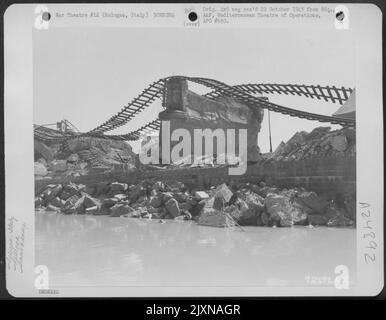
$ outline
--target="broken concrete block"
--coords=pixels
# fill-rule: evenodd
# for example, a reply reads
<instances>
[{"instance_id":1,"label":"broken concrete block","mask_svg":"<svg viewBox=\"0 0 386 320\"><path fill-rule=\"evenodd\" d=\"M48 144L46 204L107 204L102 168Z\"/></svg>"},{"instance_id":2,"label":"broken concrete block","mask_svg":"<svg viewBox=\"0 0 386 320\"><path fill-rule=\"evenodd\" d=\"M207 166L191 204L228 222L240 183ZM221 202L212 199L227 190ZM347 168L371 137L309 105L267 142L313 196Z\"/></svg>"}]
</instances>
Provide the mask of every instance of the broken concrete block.
<instances>
[{"instance_id":1,"label":"broken concrete block","mask_svg":"<svg viewBox=\"0 0 386 320\"><path fill-rule=\"evenodd\" d=\"M97 185L97 189L95 195L96 196L108 194L110 191L110 184L106 182L102 182Z\"/></svg>"},{"instance_id":2,"label":"broken concrete block","mask_svg":"<svg viewBox=\"0 0 386 320\"><path fill-rule=\"evenodd\" d=\"M113 182L112 184L111 182L110 191L113 192L123 192L128 190L128 185L125 183Z\"/></svg>"},{"instance_id":3,"label":"broken concrete block","mask_svg":"<svg viewBox=\"0 0 386 320\"><path fill-rule=\"evenodd\" d=\"M60 183L59 185L55 185L51 190L52 190L53 196L57 197L60 196L63 190L63 187Z\"/></svg>"},{"instance_id":4,"label":"broken concrete block","mask_svg":"<svg viewBox=\"0 0 386 320\"><path fill-rule=\"evenodd\" d=\"M86 208L85 213L88 214L95 214L98 210L98 206L94 206L92 207Z\"/></svg>"},{"instance_id":5,"label":"broken concrete block","mask_svg":"<svg viewBox=\"0 0 386 320\"><path fill-rule=\"evenodd\" d=\"M294 202L301 204L311 209L311 212L308 214L318 214L323 215L328 205L328 202L315 194L317 193L311 192L302 192L301 194L294 198Z\"/></svg>"},{"instance_id":6,"label":"broken concrete block","mask_svg":"<svg viewBox=\"0 0 386 320\"><path fill-rule=\"evenodd\" d=\"M46 205L55 197L51 189L52 188L48 188L40 195L42 196L43 204L44 205Z\"/></svg>"},{"instance_id":7,"label":"broken concrete block","mask_svg":"<svg viewBox=\"0 0 386 320\"><path fill-rule=\"evenodd\" d=\"M202 200L198 202L197 207L200 212L203 208L213 208L214 204L215 198L211 197L212 198Z\"/></svg>"},{"instance_id":8,"label":"broken concrete block","mask_svg":"<svg viewBox=\"0 0 386 320\"><path fill-rule=\"evenodd\" d=\"M173 198L177 200L180 203L186 202L189 196L189 195L186 194L182 192L177 192L173 194Z\"/></svg>"},{"instance_id":9,"label":"broken concrete block","mask_svg":"<svg viewBox=\"0 0 386 320\"><path fill-rule=\"evenodd\" d=\"M75 162L79 161L79 155L75 153L71 154L67 159L67 161L71 162Z\"/></svg>"},{"instance_id":10,"label":"broken concrete block","mask_svg":"<svg viewBox=\"0 0 386 320\"><path fill-rule=\"evenodd\" d=\"M346 150L348 145L347 138L343 135L339 135L331 137L331 139L330 143L333 148L334 149L340 152L342 152Z\"/></svg>"},{"instance_id":11,"label":"broken concrete block","mask_svg":"<svg viewBox=\"0 0 386 320\"><path fill-rule=\"evenodd\" d=\"M129 213L134 211L130 206L121 204L116 204L111 208L111 212L110 216L113 217L118 217Z\"/></svg>"},{"instance_id":12,"label":"broken concrete block","mask_svg":"<svg viewBox=\"0 0 386 320\"><path fill-rule=\"evenodd\" d=\"M179 203L179 207L181 211L184 210L189 211L191 210L193 206L189 203L185 202L181 203Z\"/></svg>"},{"instance_id":13,"label":"broken concrete block","mask_svg":"<svg viewBox=\"0 0 386 320\"><path fill-rule=\"evenodd\" d=\"M170 192L164 192L162 193L161 193L163 197L163 199L162 197L164 203L166 203L168 200L173 199L173 194Z\"/></svg>"},{"instance_id":14,"label":"broken concrete block","mask_svg":"<svg viewBox=\"0 0 386 320\"><path fill-rule=\"evenodd\" d=\"M198 219L198 224L207 226L220 227L231 227L235 226L235 223L233 219L223 212L212 208L204 208L204 209Z\"/></svg>"},{"instance_id":15,"label":"broken concrete block","mask_svg":"<svg viewBox=\"0 0 386 320\"><path fill-rule=\"evenodd\" d=\"M56 197L52 199L50 203L56 207L60 208L64 207L65 203L66 202L58 197Z\"/></svg>"},{"instance_id":16,"label":"broken concrete block","mask_svg":"<svg viewBox=\"0 0 386 320\"><path fill-rule=\"evenodd\" d=\"M51 211L60 212L60 208L57 207L53 205L49 204L46 209L47 211Z\"/></svg>"},{"instance_id":17,"label":"broken concrete block","mask_svg":"<svg viewBox=\"0 0 386 320\"><path fill-rule=\"evenodd\" d=\"M46 176L48 173L48 171L45 165L39 162L35 162L34 165L34 174L38 176Z\"/></svg>"},{"instance_id":18,"label":"broken concrete block","mask_svg":"<svg viewBox=\"0 0 386 320\"><path fill-rule=\"evenodd\" d=\"M67 170L67 161L65 160L54 160L50 163L49 168L50 170L56 172L63 172Z\"/></svg>"},{"instance_id":19,"label":"broken concrete block","mask_svg":"<svg viewBox=\"0 0 386 320\"><path fill-rule=\"evenodd\" d=\"M118 200L119 201L121 201L126 199L129 197L125 194L117 194L113 196L115 197L114 198Z\"/></svg>"},{"instance_id":20,"label":"broken concrete block","mask_svg":"<svg viewBox=\"0 0 386 320\"><path fill-rule=\"evenodd\" d=\"M172 198L173 199L169 199L165 204L165 206L168 212L169 213L174 217L176 217L180 215L180 210L178 202L176 200Z\"/></svg>"},{"instance_id":21,"label":"broken concrete block","mask_svg":"<svg viewBox=\"0 0 386 320\"><path fill-rule=\"evenodd\" d=\"M229 202L233 195L233 193L228 187L225 183L223 183L216 188L215 192L215 196L222 197L227 203Z\"/></svg>"},{"instance_id":22,"label":"broken concrete block","mask_svg":"<svg viewBox=\"0 0 386 320\"><path fill-rule=\"evenodd\" d=\"M314 226L318 226L317 225L321 226L326 225L327 221L327 218L328 217L317 214L312 214L314 215L308 215L308 223Z\"/></svg>"},{"instance_id":23,"label":"broken concrete block","mask_svg":"<svg viewBox=\"0 0 386 320\"><path fill-rule=\"evenodd\" d=\"M352 226L354 225L354 221L345 216L345 211L339 208L338 208L333 204L329 204L328 208L326 210L327 224L327 226L336 227L345 227Z\"/></svg>"},{"instance_id":24,"label":"broken concrete block","mask_svg":"<svg viewBox=\"0 0 386 320\"><path fill-rule=\"evenodd\" d=\"M99 200L92 197L86 194L85 196L84 194L84 205L85 209L88 208L93 207L95 206L100 207L100 203Z\"/></svg>"},{"instance_id":25,"label":"broken concrete block","mask_svg":"<svg viewBox=\"0 0 386 320\"><path fill-rule=\"evenodd\" d=\"M107 199L103 199L101 206L104 208L110 208L116 204L117 204L118 200L117 198L105 198Z\"/></svg>"},{"instance_id":26,"label":"broken concrete block","mask_svg":"<svg viewBox=\"0 0 386 320\"><path fill-rule=\"evenodd\" d=\"M152 189L158 192L162 192L166 191L166 188L164 183L159 181L158 181L154 183L152 187Z\"/></svg>"},{"instance_id":27,"label":"broken concrete block","mask_svg":"<svg viewBox=\"0 0 386 320\"><path fill-rule=\"evenodd\" d=\"M72 206L78 201L80 197L76 195L74 195L70 197L65 201L64 207L67 207Z\"/></svg>"},{"instance_id":28,"label":"broken concrete block","mask_svg":"<svg viewBox=\"0 0 386 320\"><path fill-rule=\"evenodd\" d=\"M87 185L85 189L84 188L84 192L92 196L96 195L97 187L97 185Z\"/></svg>"},{"instance_id":29,"label":"broken concrete block","mask_svg":"<svg viewBox=\"0 0 386 320\"><path fill-rule=\"evenodd\" d=\"M40 197L35 197L35 208L38 208L43 202L42 198Z\"/></svg>"},{"instance_id":30,"label":"broken concrete block","mask_svg":"<svg viewBox=\"0 0 386 320\"><path fill-rule=\"evenodd\" d=\"M72 183L69 184L64 187L64 191L68 193L72 196L72 195L76 195L79 194L79 190L78 186Z\"/></svg>"},{"instance_id":31,"label":"broken concrete block","mask_svg":"<svg viewBox=\"0 0 386 320\"><path fill-rule=\"evenodd\" d=\"M230 213L236 220L240 225L257 225L258 221L258 219L260 216L260 211L255 208L254 204L241 200L240 199L237 203L237 204L239 211L237 214L230 212Z\"/></svg>"},{"instance_id":32,"label":"broken concrete block","mask_svg":"<svg viewBox=\"0 0 386 320\"><path fill-rule=\"evenodd\" d=\"M74 209L77 214L83 214L85 213L85 209L84 202L85 196L81 196L83 197L79 198L73 206Z\"/></svg>"},{"instance_id":33,"label":"broken concrete block","mask_svg":"<svg viewBox=\"0 0 386 320\"><path fill-rule=\"evenodd\" d=\"M226 204L224 199L222 198L224 197L219 196L215 196L214 199L213 208L217 210L221 210L220 211L224 209L225 205Z\"/></svg>"},{"instance_id":34,"label":"broken concrete block","mask_svg":"<svg viewBox=\"0 0 386 320\"><path fill-rule=\"evenodd\" d=\"M65 191L63 191L60 196L61 199L66 201L67 199L71 197L71 194Z\"/></svg>"},{"instance_id":35,"label":"broken concrete block","mask_svg":"<svg viewBox=\"0 0 386 320\"><path fill-rule=\"evenodd\" d=\"M195 194L196 199L200 200L198 201L204 200L209 198L209 195L204 191L196 191Z\"/></svg>"},{"instance_id":36,"label":"broken concrete block","mask_svg":"<svg viewBox=\"0 0 386 320\"><path fill-rule=\"evenodd\" d=\"M163 195L161 194L159 194L150 199L150 205L154 207L155 208L156 208L160 207L163 203Z\"/></svg>"},{"instance_id":37,"label":"broken concrete block","mask_svg":"<svg viewBox=\"0 0 386 320\"><path fill-rule=\"evenodd\" d=\"M290 208L289 199L282 195L273 194L269 194L265 199L265 207L267 208L267 212L269 216L269 220L275 225L281 226L283 227L287 226L287 227L292 225L292 217Z\"/></svg>"}]
</instances>

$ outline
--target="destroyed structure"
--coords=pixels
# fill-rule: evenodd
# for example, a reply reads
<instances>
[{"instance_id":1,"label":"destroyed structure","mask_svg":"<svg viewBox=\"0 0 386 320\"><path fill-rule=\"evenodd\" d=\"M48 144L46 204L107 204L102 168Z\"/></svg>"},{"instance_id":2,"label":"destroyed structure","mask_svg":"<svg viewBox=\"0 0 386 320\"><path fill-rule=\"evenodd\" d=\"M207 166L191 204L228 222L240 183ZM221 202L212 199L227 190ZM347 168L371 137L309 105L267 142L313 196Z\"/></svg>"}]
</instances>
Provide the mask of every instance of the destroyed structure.
<instances>
[{"instance_id":1,"label":"destroyed structure","mask_svg":"<svg viewBox=\"0 0 386 320\"><path fill-rule=\"evenodd\" d=\"M273 105L261 97L255 98L239 89L221 84L219 91L201 96L188 90L186 80L176 76L165 83L157 82L150 87L153 95L149 101L162 92L165 109L157 120L144 127L159 130L161 121L169 120L172 128L183 128L190 131L196 128L221 128L248 128L248 170L243 176L227 176L226 165L209 162L199 166L180 164L154 166L141 164L126 140L136 140L142 128L125 135L106 136L102 132L123 124L124 113L112 118L87 134L71 133L35 126L35 208L67 214L86 214L157 219L193 220L202 225L241 228L246 225L287 227L294 225L354 226L356 213L356 144L355 129L348 118L355 119L355 97L348 99L347 90L343 88L336 91L336 96L322 95L323 91L314 90L316 97L346 102L340 109L336 118L301 113L301 117L345 124L342 129L332 130L326 126L319 127L310 132L299 131L287 141L280 144L273 153L261 154L258 147L258 135L263 117L263 109ZM249 85L244 87L259 94L280 89L280 85L272 86Z\"/></svg>"}]
</instances>

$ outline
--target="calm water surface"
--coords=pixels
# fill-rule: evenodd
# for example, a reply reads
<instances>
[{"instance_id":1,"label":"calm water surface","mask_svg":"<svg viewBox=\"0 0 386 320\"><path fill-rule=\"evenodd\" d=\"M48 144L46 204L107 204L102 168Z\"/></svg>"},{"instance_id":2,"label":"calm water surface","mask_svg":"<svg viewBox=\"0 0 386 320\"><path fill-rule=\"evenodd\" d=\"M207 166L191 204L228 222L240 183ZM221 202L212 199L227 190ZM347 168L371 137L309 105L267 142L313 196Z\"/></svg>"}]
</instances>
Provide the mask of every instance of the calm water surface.
<instances>
[{"instance_id":1,"label":"calm water surface","mask_svg":"<svg viewBox=\"0 0 386 320\"><path fill-rule=\"evenodd\" d=\"M351 281L355 282L356 274L356 233L355 229L293 227L289 228L243 227L244 231L201 226L189 221L168 221L161 223L156 220L113 218L106 216L63 215L55 213L36 212L36 265L46 265L50 273L50 287L83 286L173 285L247 285L252 286L279 285L308 286L312 277L319 279L334 278L334 269L336 265L343 264L349 267Z\"/></svg>"}]
</instances>

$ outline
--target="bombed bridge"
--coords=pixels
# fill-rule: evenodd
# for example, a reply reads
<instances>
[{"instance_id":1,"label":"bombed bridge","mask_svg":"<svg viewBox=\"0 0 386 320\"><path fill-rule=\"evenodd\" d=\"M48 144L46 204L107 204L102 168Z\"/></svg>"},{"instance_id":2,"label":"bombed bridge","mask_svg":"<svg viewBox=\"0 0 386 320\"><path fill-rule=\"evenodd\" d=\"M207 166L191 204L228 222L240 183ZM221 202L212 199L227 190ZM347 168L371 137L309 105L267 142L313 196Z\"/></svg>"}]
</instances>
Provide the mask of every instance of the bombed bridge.
<instances>
[{"instance_id":1,"label":"bombed bridge","mask_svg":"<svg viewBox=\"0 0 386 320\"><path fill-rule=\"evenodd\" d=\"M67 178L78 182L102 179L118 181L128 179L140 179L162 176L166 179L175 179L190 180L209 185L223 179L258 179L282 186L306 186L316 190L355 189L355 112L341 112L331 116L298 110L271 102L264 95L270 94L299 96L308 99L315 99L337 104L343 108L355 98L355 91L351 88L328 86L289 84L251 84L229 85L213 79L194 77L173 76L157 80L151 84L117 113L91 130L82 133L75 130L48 129L43 126L34 126L35 145L42 151L45 143L56 143L64 148L72 141L85 138L115 141L135 141L146 135L157 133L161 134L162 121L170 121L172 128L183 128L190 131L194 128L223 128L248 129L248 171L241 177L226 177L225 168L184 168L174 167L167 170L146 170L121 173L117 170L85 176ZM260 153L258 146L258 136L265 109L291 117L295 117L323 123L340 125L345 132L352 132L343 138L337 138L332 134L330 140L351 139L350 143L354 146L354 151L347 155L347 141L343 142L343 146L325 153L333 156L312 156L315 149L324 147L319 145L311 145L312 151L302 150L309 155L300 157L288 156L283 158L265 157ZM135 118L145 109L150 107L156 100L160 100L164 109L159 115L140 128L135 128ZM188 90L188 83L200 84L210 90L202 96ZM133 130L123 134L107 134L108 132L133 122ZM304 139L297 144L305 143Z\"/></svg>"}]
</instances>

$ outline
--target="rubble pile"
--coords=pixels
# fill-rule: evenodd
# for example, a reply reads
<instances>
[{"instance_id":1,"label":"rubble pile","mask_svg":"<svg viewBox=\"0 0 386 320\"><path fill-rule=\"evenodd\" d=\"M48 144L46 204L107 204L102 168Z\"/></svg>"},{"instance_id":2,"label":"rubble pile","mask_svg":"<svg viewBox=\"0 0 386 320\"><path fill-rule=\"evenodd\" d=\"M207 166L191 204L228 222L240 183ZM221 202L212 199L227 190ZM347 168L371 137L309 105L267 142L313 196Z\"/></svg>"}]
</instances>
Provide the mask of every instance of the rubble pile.
<instances>
[{"instance_id":1,"label":"rubble pile","mask_svg":"<svg viewBox=\"0 0 386 320\"><path fill-rule=\"evenodd\" d=\"M310 158L331 157L341 157L354 156L356 151L355 130L353 129L347 128L331 131L331 127L319 127L308 133L304 131L298 132L291 138L286 143L282 142L273 153L267 155L267 159L275 161L284 161L301 160Z\"/></svg>"},{"instance_id":2,"label":"rubble pile","mask_svg":"<svg viewBox=\"0 0 386 320\"><path fill-rule=\"evenodd\" d=\"M36 179L49 178L55 177L78 176L87 175L93 172L100 172L112 170L129 170L136 167L137 157L127 142L88 137L69 140L66 145L58 145L57 143L47 144L35 141L35 146L39 145L39 151L35 147L35 162L34 167ZM46 152L42 154L42 147Z\"/></svg>"},{"instance_id":3,"label":"rubble pile","mask_svg":"<svg viewBox=\"0 0 386 320\"><path fill-rule=\"evenodd\" d=\"M35 208L47 211L54 211L64 214L81 214L108 215L112 217L122 217L158 219L193 220L202 225L221 227L246 226L265 226L288 227L295 225L321 225L342 227L355 226L355 199L347 195L342 195L335 199L326 199L314 193L301 189L282 189L267 186L263 181L258 184L245 183L221 184L208 190L197 190L177 181L172 184L167 184L163 182L146 180L138 184L129 185L125 183L116 182L110 183L105 182L87 186L72 184L50 184L35 199Z\"/></svg>"}]
</instances>

